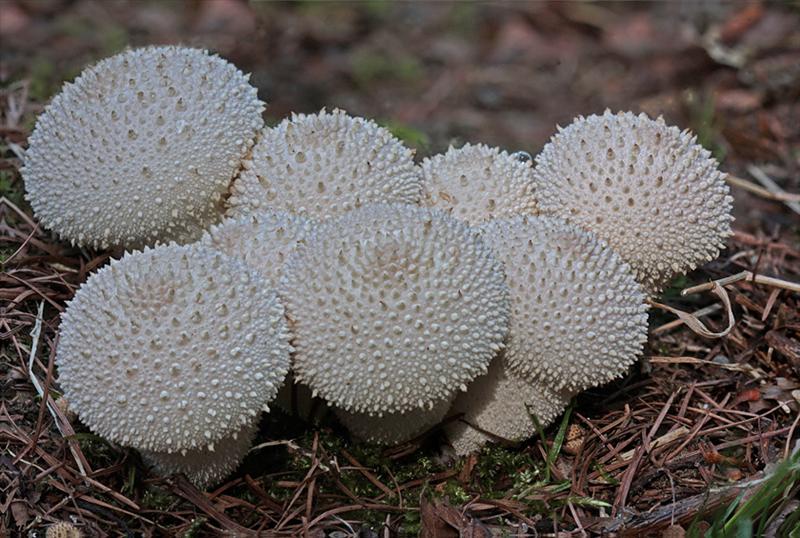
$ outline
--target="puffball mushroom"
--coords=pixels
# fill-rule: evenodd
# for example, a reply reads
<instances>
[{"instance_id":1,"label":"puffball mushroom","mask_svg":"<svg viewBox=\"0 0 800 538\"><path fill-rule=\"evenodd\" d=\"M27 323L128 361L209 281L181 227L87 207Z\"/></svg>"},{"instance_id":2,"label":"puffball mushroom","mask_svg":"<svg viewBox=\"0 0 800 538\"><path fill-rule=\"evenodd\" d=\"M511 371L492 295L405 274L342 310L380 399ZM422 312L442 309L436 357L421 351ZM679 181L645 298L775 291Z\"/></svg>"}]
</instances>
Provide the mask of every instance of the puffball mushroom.
<instances>
[{"instance_id":1,"label":"puffball mushroom","mask_svg":"<svg viewBox=\"0 0 800 538\"><path fill-rule=\"evenodd\" d=\"M227 61L200 49L165 46L129 50L103 60L83 71L73 83L68 83L43 111L29 140L30 144L22 171L30 203L41 222L67 240L80 246L137 248L171 240L189 242L198 239L203 230L220 219L224 195L263 123L261 116L264 105L244 74Z\"/></svg>"},{"instance_id":2,"label":"puffball mushroom","mask_svg":"<svg viewBox=\"0 0 800 538\"><path fill-rule=\"evenodd\" d=\"M269 207L285 210L320 220L340 215L364 204L379 202L416 204L419 200L421 187L419 173L413 161L413 153L386 129L367 119L350 116L338 108L329 114L324 109L318 114L294 114L275 127L263 129L252 155L233 185L229 205L228 216L237 216Z\"/></svg>"},{"instance_id":3,"label":"puffball mushroom","mask_svg":"<svg viewBox=\"0 0 800 538\"><path fill-rule=\"evenodd\" d=\"M144 450L172 453L202 448L212 450L215 444L253 421L275 396L288 371L291 347L283 307L262 277L237 260L196 244L185 246L171 244L126 255L95 272L80 288L63 314L56 360L66 398L88 427L109 440Z\"/></svg>"},{"instance_id":4,"label":"puffball mushroom","mask_svg":"<svg viewBox=\"0 0 800 538\"><path fill-rule=\"evenodd\" d=\"M213 451L203 447L187 450L185 454L147 451L142 451L141 455L146 463L154 468L158 474L167 475L182 473L198 488L203 489L216 485L233 472L239 465L250 449L257 430L257 421L253 421L234 434L219 440Z\"/></svg>"},{"instance_id":5,"label":"puffball mushroom","mask_svg":"<svg viewBox=\"0 0 800 538\"><path fill-rule=\"evenodd\" d=\"M395 445L411 440L437 424L444 418L452 403L449 399L439 401L430 409L416 409L403 413L388 413L380 417L363 413L352 413L338 409L334 411L341 422L356 438L372 443L387 445Z\"/></svg>"},{"instance_id":6,"label":"puffball mushroom","mask_svg":"<svg viewBox=\"0 0 800 538\"><path fill-rule=\"evenodd\" d=\"M619 377L635 362L647 338L647 307L643 290L635 280L629 265L623 262L619 255L594 236L559 219L544 217L517 217L491 221L480 226L481 236L504 265L511 303L510 327L504 357L510 369L520 377L559 391L564 390L576 393Z\"/></svg>"},{"instance_id":7,"label":"puffball mushroom","mask_svg":"<svg viewBox=\"0 0 800 538\"><path fill-rule=\"evenodd\" d=\"M72 523L64 521L60 521L48 527L44 538L83 538L83 533Z\"/></svg>"},{"instance_id":8,"label":"puffball mushroom","mask_svg":"<svg viewBox=\"0 0 800 538\"><path fill-rule=\"evenodd\" d=\"M690 133L666 125L661 116L656 120L629 112L613 114L608 110L601 116L580 117L556 134L537 157L535 173L538 202L541 213L560 217L595 234L618 252L632 267L639 282L651 293L657 293L672 278L716 257L731 234L732 200L723 173L719 171L717 162Z\"/></svg>"},{"instance_id":9,"label":"puffball mushroom","mask_svg":"<svg viewBox=\"0 0 800 538\"><path fill-rule=\"evenodd\" d=\"M496 438L511 442L518 442L529 438L537 432L531 415L535 415L543 427L551 423L567 406L572 396L567 390L556 390L546 381L533 382L520 378L507 369L502 358L498 357L492 363L487 374L478 378L469 385L467 392L459 395L448 414L463 416L446 424L444 431L458 455L465 455L475 451Z\"/></svg>"},{"instance_id":10,"label":"puffball mushroom","mask_svg":"<svg viewBox=\"0 0 800 538\"><path fill-rule=\"evenodd\" d=\"M283 266L286 260L296 247L312 230L312 221L304 217L281 211L267 209L257 213L249 214L238 218L228 219L213 227L203 236L201 243L216 250L241 259L249 267L259 272L268 282L270 286L275 286L279 281Z\"/></svg>"},{"instance_id":11,"label":"puffball mushroom","mask_svg":"<svg viewBox=\"0 0 800 538\"><path fill-rule=\"evenodd\" d=\"M447 152L424 160L421 165L423 180L422 205L448 210L453 216L474 224L494 218L522 214L535 214L537 210L531 160L521 160L504 151L481 144L474 145L467 144L458 149L449 148Z\"/></svg>"},{"instance_id":12,"label":"puffball mushroom","mask_svg":"<svg viewBox=\"0 0 800 538\"><path fill-rule=\"evenodd\" d=\"M432 408L436 403L449 399L470 381L485 371L490 361L502 347L508 324L508 292L499 263L471 228L439 210L399 204L371 204L320 225L287 261L280 289L294 337L294 376L331 404L346 411L376 415Z\"/></svg>"}]
</instances>

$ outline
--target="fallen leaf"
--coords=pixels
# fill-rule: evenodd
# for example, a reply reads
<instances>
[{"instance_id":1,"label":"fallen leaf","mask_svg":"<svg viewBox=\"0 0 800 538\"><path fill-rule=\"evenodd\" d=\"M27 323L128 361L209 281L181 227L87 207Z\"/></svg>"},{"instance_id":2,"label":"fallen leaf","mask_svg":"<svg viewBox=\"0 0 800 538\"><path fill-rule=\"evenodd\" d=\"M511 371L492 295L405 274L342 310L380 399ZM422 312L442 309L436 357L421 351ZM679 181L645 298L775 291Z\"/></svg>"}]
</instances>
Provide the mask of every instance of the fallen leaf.
<instances>
[{"instance_id":1,"label":"fallen leaf","mask_svg":"<svg viewBox=\"0 0 800 538\"><path fill-rule=\"evenodd\" d=\"M452 537L469 538L491 538L491 532L480 521L466 516L458 509L442 501L431 502L424 499L420 506L422 529L421 538L448 538Z\"/></svg>"},{"instance_id":2,"label":"fallen leaf","mask_svg":"<svg viewBox=\"0 0 800 538\"><path fill-rule=\"evenodd\" d=\"M672 525L665 529L662 534L660 538L684 538L686 533L684 529L679 525Z\"/></svg>"},{"instance_id":3,"label":"fallen leaf","mask_svg":"<svg viewBox=\"0 0 800 538\"><path fill-rule=\"evenodd\" d=\"M764 13L764 8L759 2L747 3L744 8L735 13L725 21L720 30L720 38L722 42L730 44L737 40L741 35L756 24L762 17Z\"/></svg>"},{"instance_id":4,"label":"fallen leaf","mask_svg":"<svg viewBox=\"0 0 800 538\"><path fill-rule=\"evenodd\" d=\"M579 451L583 444L586 433L585 430L576 424L571 424L567 432L566 441L563 448L566 453L570 455L576 455Z\"/></svg>"},{"instance_id":5,"label":"fallen leaf","mask_svg":"<svg viewBox=\"0 0 800 538\"><path fill-rule=\"evenodd\" d=\"M474 468L477 463L477 454L470 454L467 458L461 470L458 475L458 481L463 484L468 484L471 480L471 476Z\"/></svg>"},{"instance_id":6,"label":"fallen leaf","mask_svg":"<svg viewBox=\"0 0 800 538\"><path fill-rule=\"evenodd\" d=\"M761 106L763 99L763 95L759 92L740 89L732 89L718 92L715 96L715 101L718 108L723 111L729 111L739 113L743 113L750 112L757 109Z\"/></svg>"},{"instance_id":7,"label":"fallen leaf","mask_svg":"<svg viewBox=\"0 0 800 538\"><path fill-rule=\"evenodd\" d=\"M739 393L735 398L730 407L735 407L740 404L744 402L754 402L759 400L762 398L761 391L757 388L752 388Z\"/></svg>"},{"instance_id":8,"label":"fallen leaf","mask_svg":"<svg viewBox=\"0 0 800 538\"><path fill-rule=\"evenodd\" d=\"M30 517L30 514L26 503L20 501L16 501L11 503L10 510L15 523L16 527L20 528L24 528L27 524Z\"/></svg>"},{"instance_id":9,"label":"fallen leaf","mask_svg":"<svg viewBox=\"0 0 800 538\"><path fill-rule=\"evenodd\" d=\"M736 482L740 481L743 477L743 473L738 469L732 468L728 468L725 472L726 479L730 482Z\"/></svg>"},{"instance_id":10,"label":"fallen leaf","mask_svg":"<svg viewBox=\"0 0 800 538\"><path fill-rule=\"evenodd\" d=\"M440 503L432 503L424 498L420 504L421 522L422 527L421 538L443 538L458 537L459 533L457 529L460 528L459 516L457 510L455 514L456 522L455 526L450 523L447 519L453 519L453 508Z\"/></svg>"}]
</instances>

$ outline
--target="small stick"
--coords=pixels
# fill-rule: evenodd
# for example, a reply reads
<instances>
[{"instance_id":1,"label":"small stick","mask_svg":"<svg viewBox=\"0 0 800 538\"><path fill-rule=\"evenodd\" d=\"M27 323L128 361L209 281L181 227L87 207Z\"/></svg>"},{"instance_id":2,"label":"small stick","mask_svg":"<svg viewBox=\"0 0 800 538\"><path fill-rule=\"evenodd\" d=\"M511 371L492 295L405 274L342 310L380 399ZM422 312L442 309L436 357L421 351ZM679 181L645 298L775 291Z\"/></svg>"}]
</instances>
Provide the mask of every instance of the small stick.
<instances>
[{"instance_id":1,"label":"small stick","mask_svg":"<svg viewBox=\"0 0 800 538\"><path fill-rule=\"evenodd\" d=\"M728 364L705 360L689 356L680 356L676 357L664 356L648 356L647 361L653 364L692 364L713 366L728 370L749 373L757 379L764 377L758 374L759 370L753 366L737 363Z\"/></svg>"},{"instance_id":2,"label":"small stick","mask_svg":"<svg viewBox=\"0 0 800 538\"><path fill-rule=\"evenodd\" d=\"M374 485L390 497L394 497L395 492L382 483L378 478L365 467L358 462L349 452L343 449L342 453L347 460L363 475Z\"/></svg>"},{"instance_id":3,"label":"small stick","mask_svg":"<svg viewBox=\"0 0 800 538\"><path fill-rule=\"evenodd\" d=\"M31 382L53 418L56 427L63 437L66 437L58 415L51 403L53 399L47 394L33 371L36 354L42 330L44 302L40 302L38 308L37 314L34 327L31 333L31 343L28 367L28 374ZM83 477L87 477L86 469L76 451L73 442L69 441L68 444L70 450L78 467L79 472Z\"/></svg>"},{"instance_id":4,"label":"small stick","mask_svg":"<svg viewBox=\"0 0 800 538\"><path fill-rule=\"evenodd\" d=\"M786 192L781 190L771 191L746 180L732 175L728 175L725 180L731 184L770 200L790 203L800 201L800 195ZM752 171L749 172L755 176Z\"/></svg>"},{"instance_id":5,"label":"small stick","mask_svg":"<svg viewBox=\"0 0 800 538\"><path fill-rule=\"evenodd\" d=\"M652 450L670 443L680 438L684 435L690 432L689 428L682 426L667 433L656 439L649 445L649 449ZM637 449L633 449L620 454L619 456L622 461L627 461L633 458L639 448L638 446Z\"/></svg>"},{"instance_id":6,"label":"small stick","mask_svg":"<svg viewBox=\"0 0 800 538\"><path fill-rule=\"evenodd\" d=\"M793 211L800 215L800 195L792 194L786 192L765 173L759 168L753 165L747 165L748 172L771 193Z\"/></svg>"},{"instance_id":7,"label":"small stick","mask_svg":"<svg viewBox=\"0 0 800 538\"><path fill-rule=\"evenodd\" d=\"M681 295L684 296L713 289L715 282L721 286L738 282L743 280L749 282L785 289L795 292L800 293L800 284L793 282L776 278L753 273L749 271L743 271L740 273L720 279L681 290Z\"/></svg>"},{"instance_id":8,"label":"small stick","mask_svg":"<svg viewBox=\"0 0 800 538\"><path fill-rule=\"evenodd\" d=\"M687 288L681 291L681 296L684 296L696 293L703 292L713 289L715 283L721 286L723 286L741 281L748 278L749 271L741 271L743 272L723 278Z\"/></svg>"},{"instance_id":9,"label":"small stick","mask_svg":"<svg viewBox=\"0 0 800 538\"><path fill-rule=\"evenodd\" d=\"M793 423L788 433L786 442L784 450L784 459L788 459L790 454L790 444L794 434L794 432L798 425L798 422L800 422L800 414L799 412ZM800 447L800 443L799 441L795 447Z\"/></svg>"},{"instance_id":10,"label":"small stick","mask_svg":"<svg viewBox=\"0 0 800 538\"><path fill-rule=\"evenodd\" d=\"M728 321L727 327L720 332L714 332L708 329L696 316L650 299L646 301L650 306L664 310L674 314L694 332L699 335L708 338L722 338L728 335L734 326L735 320L728 293L719 281L711 281L705 289L710 289L721 300L725 307ZM729 281L737 281L747 277L745 275L740 274L720 280L730 283ZM690 289L700 288L700 286L696 286ZM681 293L685 294L686 290Z\"/></svg>"}]
</instances>

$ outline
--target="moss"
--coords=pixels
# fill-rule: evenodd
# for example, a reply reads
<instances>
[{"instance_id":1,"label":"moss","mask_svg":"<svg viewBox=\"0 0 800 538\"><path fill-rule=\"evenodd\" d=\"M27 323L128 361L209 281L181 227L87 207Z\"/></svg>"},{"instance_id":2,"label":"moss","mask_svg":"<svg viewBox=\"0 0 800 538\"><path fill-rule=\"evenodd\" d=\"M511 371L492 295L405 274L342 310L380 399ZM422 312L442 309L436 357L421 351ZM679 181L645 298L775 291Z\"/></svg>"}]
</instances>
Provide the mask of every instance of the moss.
<instances>
[{"instance_id":1,"label":"moss","mask_svg":"<svg viewBox=\"0 0 800 538\"><path fill-rule=\"evenodd\" d=\"M206 521L206 517L199 517L194 519L188 528L181 534L181 538L192 538L196 537L201 536L200 532L202 528Z\"/></svg>"},{"instance_id":2,"label":"moss","mask_svg":"<svg viewBox=\"0 0 800 538\"><path fill-rule=\"evenodd\" d=\"M43 56L37 56L29 62L29 94L31 99L35 101L46 102L58 87L58 80L55 67L52 61Z\"/></svg>"},{"instance_id":3,"label":"moss","mask_svg":"<svg viewBox=\"0 0 800 538\"><path fill-rule=\"evenodd\" d=\"M155 487L149 487L145 492L142 498L141 503L143 508L148 509L162 511L169 510L172 505L179 499L165 490Z\"/></svg>"},{"instance_id":4,"label":"moss","mask_svg":"<svg viewBox=\"0 0 800 538\"><path fill-rule=\"evenodd\" d=\"M663 298L667 299L680 298L680 292L687 287L690 287L694 283L685 275L677 275L668 285L662 294Z\"/></svg>"},{"instance_id":5,"label":"moss","mask_svg":"<svg viewBox=\"0 0 800 538\"><path fill-rule=\"evenodd\" d=\"M26 208L26 203L24 199L24 191L22 181L16 181L12 173L7 170L0 170L0 193L14 204L22 209ZM6 148L0 145L0 155L6 154Z\"/></svg>"},{"instance_id":6,"label":"moss","mask_svg":"<svg viewBox=\"0 0 800 538\"><path fill-rule=\"evenodd\" d=\"M481 15L479 4L471 2L454 2L448 14L448 23L446 27L452 34L473 40L478 30Z\"/></svg>"},{"instance_id":7,"label":"moss","mask_svg":"<svg viewBox=\"0 0 800 538\"><path fill-rule=\"evenodd\" d=\"M390 120L378 121L378 124L388 129L393 135L401 140L407 145L419 151L423 151L427 152L430 148L430 138L423 132L411 126Z\"/></svg>"},{"instance_id":8,"label":"moss","mask_svg":"<svg viewBox=\"0 0 800 538\"><path fill-rule=\"evenodd\" d=\"M403 513L402 520L397 533L401 536L420 536L422 533L421 517L419 511L407 511Z\"/></svg>"},{"instance_id":9,"label":"moss","mask_svg":"<svg viewBox=\"0 0 800 538\"><path fill-rule=\"evenodd\" d=\"M397 482L402 484L411 480L427 477L435 473L435 467L430 457L424 456L419 456L409 465L393 470Z\"/></svg>"},{"instance_id":10,"label":"moss","mask_svg":"<svg viewBox=\"0 0 800 538\"><path fill-rule=\"evenodd\" d=\"M714 97L710 92L699 96L694 90L687 90L684 96L685 101L689 111L689 120L690 128L696 133L698 143L710 151L720 163L724 162L727 152L722 133L722 119L716 115L716 109Z\"/></svg>"},{"instance_id":11,"label":"moss","mask_svg":"<svg viewBox=\"0 0 800 538\"><path fill-rule=\"evenodd\" d=\"M490 484L498 479L516 475L520 469L528 469L535 466L534 461L527 452L493 445L484 448L480 454L475 469L475 474L480 480L482 484Z\"/></svg>"},{"instance_id":12,"label":"moss","mask_svg":"<svg viewBox=\"0 0 800 538\"><path fill-rule=\"evenodd\" d=\"M368 87L373 83L379 81L394 81L407 83L421 80L423 73L423 67L421 63L416 57L403 53L388 54L365 49L354 52L350 60L352 76L357 84L363 88Z\"/></svg>"},{"instance_id":13,"label":"moss","mask_svg":"<svg viewBox=\"0 0 800 538\"><path fill-rule=\"evenodd\" d=\"M80 432L73 435L69 438L77 440L83 453L94 467L107 467L112 465L117 461L119 454L117 450L110 443L100 436L86 432Z\"/></svg>"},{"instance_id":14,"label":"moss","mask_svg":"<svg viewBox=\"0 0 800 538\"><path fill-rule=\"evenodd\" d=\"M464 490L462 486L456 482L452 481L448 481L444 487L444 493L452 505L462 505L468 502L472 498L470 494Z\"/></svg>"}]
</instances>

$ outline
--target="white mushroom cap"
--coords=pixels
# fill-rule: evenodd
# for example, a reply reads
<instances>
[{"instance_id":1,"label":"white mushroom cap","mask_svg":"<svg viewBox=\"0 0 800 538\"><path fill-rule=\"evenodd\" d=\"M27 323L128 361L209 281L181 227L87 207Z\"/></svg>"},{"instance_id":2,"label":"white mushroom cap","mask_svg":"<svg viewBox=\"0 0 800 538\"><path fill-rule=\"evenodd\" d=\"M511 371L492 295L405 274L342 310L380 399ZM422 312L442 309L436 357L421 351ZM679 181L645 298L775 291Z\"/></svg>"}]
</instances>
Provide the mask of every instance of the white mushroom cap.
<instances>
[{"instance_id":1,"label":"white mushroom cap","mask_svg":"<svg viewBox=\"0 0 800 538\"><path fill-rule=\"evenodd\" d=\"M205 447L188 450L184 453L170 453L141 450L142 459L149 465L153 467L158 474L167 475L182 473L198 488L204 489L218 484L235 470L247 454L252 445L257 429L257 421L253 421L230 436L219 440L213 451Z\"/></svg>"},{"instance_id":2,"label":"white mushroom cap","mask_svg":"<svg viewBox=\"0 0 800 538\"><path fill-rule=\"evenodd\" d=\"M467 144L458 149L449 148L447 152L424 160L421 165L423 177L423 205L449 211L453 216L474 224L494 218L522 214L535 214L537 210L534 188L532 162L520 160L504 151L481 144L475 145Z\"/></svg>"},{"instance_id":3,"label":"white mushroom cap","mask_svg":"<svg viewBox=\"0 0 800 538\"><path fill-rule=\"evenodd\" d=\"M557 216L594 233L618 252L633 268L636 278L651 293L658 292L672 278L716 257L731 234L732 199L718 164L690 133L666 125L661 117L656 120L629 112L614 114L607 111L601 116L580 117L553 137L537 158L536 177L539 206L542 213Z\"/></svg>"},{"instance_id":4,"label":"white mushroom cap","mask_svg":"<svg viewBox=\"0 0 800 538\"><path fill-rule=\"evenodd\" d=\"M65 521L59 521L49 526L48 525L44 538L83 538L83 534L75 524Z\"/></svg>"},{"instance_id":5,"label":"white mushroom cap","mask_svg":"<svg viewBox=\"0 0 800 538\"><path fill-rule=\"evenodd\" d=\"M261 114L264 107L247 77L232 64L203 50L168 46L128 50L87 68L73 83L68 83L41 114L31 137L23 173L29 202L43 224L74 244L105 248L111 246L133 248L171 240L186 242L197 240L205 228L221 218L223 197L263 122Z\"/></svg>"},{"instance_id":6,"label":"white mushroom cap","mask_svg":"<svg viewBox=\"0 0 800 538\"><path fill-rule=\"evenodd\" d=\"M294 337L294 376L331 404L350 412L380 414L405 412L430 406L449 397L483 372L503 343L508 324L508 297L500 265L468 226L440 211L408 205L377 204L364 207L319 226L286 264L281 289Z\"/></svg>"},{"instance_id":7,"label":"white mushroom cap","mask_svg":"<svg viewBox=\"0 0 800 538\"><path fill-rule=\"evenodd\" d=\"M417 409L402 413L387 413L381 417L364 413L352 413L338 409L334 410L342 424L357 438L370 443L386 445L394 445L403 443L416 437L437 424L444 418L451 405L451 400L443 400L438 402L430 409Z\"/></svg>"},{"instance_id":8,"label":"white mushroom cap","mask_svg":"<svg viewBox=\"0 0 800 538\"><path fill-rule=\"evenodd\" d=\"M275 294L255 271L249 271L240 261L199 245L180 246L172 244L127 255L94 273L78 291L63 315L56 359L65 396L86 425L109 440L140 449L163 452L173 452L212 446L250 422L275 396L288 371L291 347L283 309Z\"/></svg>"},{"instance_id":9,"label":"white mushroom cap","mask_svg":"<svg viewBox=\"0 0 800 538\"><path fill-rule=\"evenodd\" d=\"M280 279L285 261L294 250L299 242L304 240L311 230L313 222L306 218L282 211L267 209L262 211L237 218L224 220L221 224L213 226L201 239L202 244L231 256L239 258L250 268L258 271L268 282L271 288L276 286Z\"/></svg>"},{"instance_id":10,"label":"white mushroom cap","mask_svg":"<svg viewBox=\"0 0 800 538\"><path fill-rule=\"evenodd\" d=\"M465 455L480 449L485 444L494 440L492 436L511 442L523 441L536 434L536 427L531 415L535 415L542 427L549 425L567 406L572 396L570 392L554 390L547 382L533 382L519 378L507 370L502 360L498 358L489 366L489 372L471 383L466 393L460 394L454 403L449 415L462 415L460 419L445 424L445 431L458 456Z\"/></svg>"},{"instance_id":11,"label":"white mushroom cap","mask_svg":"<svg viewBox=\"0 0 800 538\"><path fill-rule=\"evenodd\" d=\"M629 266L613 251L593 235L558 219L547 217L517 217L488 222L479 228L484 240L504 265L511 298L511 317L505 357L509 367L521 377L560 390L581 391L622 376L638 357L647 338L647 307L643 290L635 280Z\"/></svg>"},{"instance_id":12,"label":"white mushroom cap","mask_svg":"<svg viewBox=\"0 0 800 538\"><path fill-rule=\"evenodd\" d=\"M413 153L388 131L370 120L350 116L338 108L329 114L323 109L319 114L294 114L275 127L264 129L254 148L251 161L245 162L245 168L233 184L228 216L236 216L271 207L305 215L320 220L339 215L367 203L381 202L414 204L419 201L421 187L419 172L413 161Z\"/></svg>"}]
</instances>

